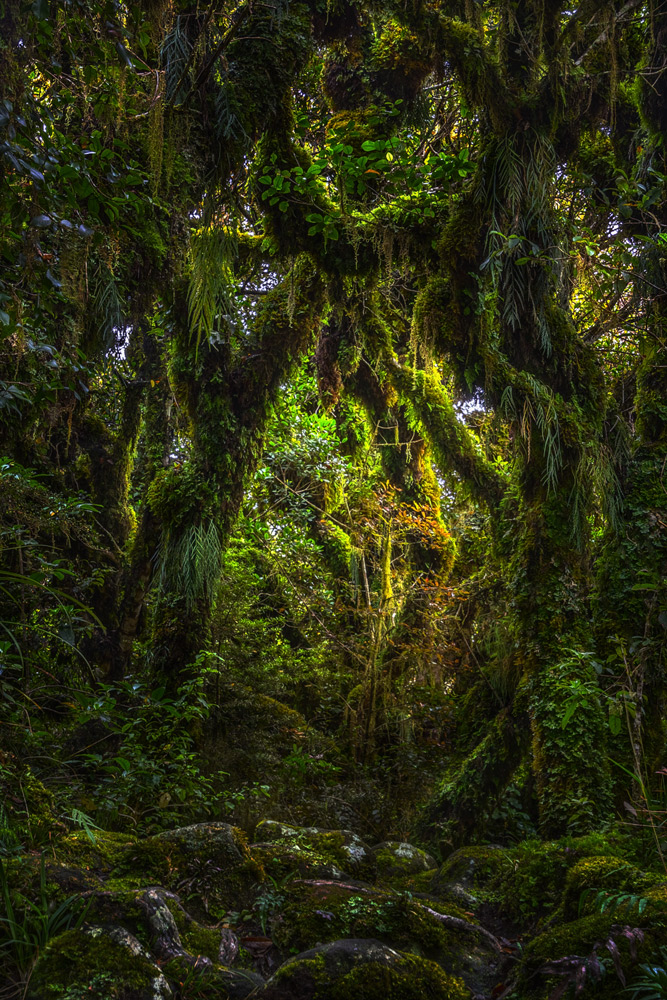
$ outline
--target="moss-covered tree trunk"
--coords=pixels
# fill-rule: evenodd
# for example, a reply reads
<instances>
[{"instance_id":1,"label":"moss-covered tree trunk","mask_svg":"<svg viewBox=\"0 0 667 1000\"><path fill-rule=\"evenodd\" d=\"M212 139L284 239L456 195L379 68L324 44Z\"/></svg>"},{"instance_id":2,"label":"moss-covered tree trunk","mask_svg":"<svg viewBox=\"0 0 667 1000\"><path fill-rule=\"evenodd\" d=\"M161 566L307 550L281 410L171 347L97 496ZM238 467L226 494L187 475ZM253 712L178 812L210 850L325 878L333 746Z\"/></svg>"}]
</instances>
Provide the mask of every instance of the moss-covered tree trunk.
<instances>
[{"instance_id":1,"label":"moss-covered tree trunk","mask_svg":"<svg viewBox=\"0 0 667 1000\"><path fill-rule=\"evenodd\" d=\"M287 278L265 296L257 311L250 339L255 349L234 360L228 347L197 339L191 333L183 305L174 334L170 378L177 400L189 420L192 456L183 466L173 466L156 477L148 491L148 503L163 527L150 652L154 669L173 688L184 671L191 671L196 656L206 646L210 617L220 569L220 557L241 506L245 482L260 460L268 417L281 386L295 363L314 342L326 301L324 283L307 258L301 258Z\"/></svg>"}]
</instances>

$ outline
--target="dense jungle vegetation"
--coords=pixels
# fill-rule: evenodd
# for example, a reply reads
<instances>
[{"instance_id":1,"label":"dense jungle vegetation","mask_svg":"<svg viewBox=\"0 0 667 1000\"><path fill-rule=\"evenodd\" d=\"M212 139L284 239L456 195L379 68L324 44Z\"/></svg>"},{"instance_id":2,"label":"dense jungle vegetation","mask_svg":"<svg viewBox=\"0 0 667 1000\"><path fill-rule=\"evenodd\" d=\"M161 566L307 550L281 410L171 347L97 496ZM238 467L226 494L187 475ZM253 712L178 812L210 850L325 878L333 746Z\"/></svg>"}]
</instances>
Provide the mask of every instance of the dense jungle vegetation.
<instances>
[{"instance_id":1,"label":"dense jungle vegetation","mask_svg":"<svg viewBox=\"0 0 667 1000\"><path fill-rule=\"evenodd\" d=\"M596 997L667 998L667 740L667 0L219 0L3 0L0 20L0 1000L230 1000L387 1000Z\"/></svg>"}]
</instances>

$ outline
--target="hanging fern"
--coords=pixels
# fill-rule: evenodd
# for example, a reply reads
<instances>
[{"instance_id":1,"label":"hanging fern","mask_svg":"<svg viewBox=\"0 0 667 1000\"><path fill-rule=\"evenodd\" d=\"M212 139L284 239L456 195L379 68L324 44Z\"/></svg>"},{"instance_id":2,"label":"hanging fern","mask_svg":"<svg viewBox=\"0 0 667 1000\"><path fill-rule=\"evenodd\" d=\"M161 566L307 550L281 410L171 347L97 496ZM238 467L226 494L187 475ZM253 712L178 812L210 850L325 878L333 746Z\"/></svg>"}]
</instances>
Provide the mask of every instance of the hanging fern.
<instances>
[{"instance_id":1,"label":"hanging fern","mask_svg":"<svg viewBox=\"0 0 667 1000\"><path fill-rule=\"evenodd\" d=\"M165 73L165 98L168 104L178 104L184 100L187 92L189 79L188 65L190 61L192 46L182 26L182 17L178 16L171 32L166 35L160 50L160 61Z\"/></svg>"},{"instance_id":2,"label":"hanging fern","mask_svg":"<svg viewBox=\"0 0 667 1000\"><path fill-rule=\"evenodd\" d=\"M232 268L232 260L235 253L235 243L224 229L206 228L192 235L190 253L191 271L188 292L188 305L190 330L198 345L203 339L224 335L234 329L237 317L237 311Z\"/></svg>"},{"instance_id":3,"label":"hanging fern","mask_svg":"<svg viewBox=\"0 0 667 1000\"><path fill-rule=\"evenodd\" d=\"M488 199L492 222L488 238L490 272L494 288L500 295L503 322L508 330L517 331L524 326L527 318L531 317L541 350L548 357L551 353L551 334L546 305L558 276L556 240L551 229L553 180L555 167L555 155L551 140L532 131L521 139L522 148L518 148L517 136L499 138L490 151L491 172Z\"/></svg>"},{"instance_id":4,"label":"hanging fern","mask_svg":"<svg viewBox=\"0 0 667 1000\"><path fill-rule=\"evenodd\" d=\"M124 311L118 283L110 267L101 263L91 283L91 292L93 304L93 313L99 329L102 344L105 350L111 349L114 345L118 331L122 330L125 325Z\"/></svg>"},{"instance_id":5,"label":"hanging fern","mask_svg":"<svg viewBox=\"0 0 667 1000\"><path fill-rule=\"evenodd\" d=\"M179 535L174 532L168 533L159 556L158 573L158 584L160 591L176 591L184 597L188 606L192 606L201 598L211 599L219 578L223 546L220 532L213 519L205 522L186 526Z\"/></svg>"}]
</instances>

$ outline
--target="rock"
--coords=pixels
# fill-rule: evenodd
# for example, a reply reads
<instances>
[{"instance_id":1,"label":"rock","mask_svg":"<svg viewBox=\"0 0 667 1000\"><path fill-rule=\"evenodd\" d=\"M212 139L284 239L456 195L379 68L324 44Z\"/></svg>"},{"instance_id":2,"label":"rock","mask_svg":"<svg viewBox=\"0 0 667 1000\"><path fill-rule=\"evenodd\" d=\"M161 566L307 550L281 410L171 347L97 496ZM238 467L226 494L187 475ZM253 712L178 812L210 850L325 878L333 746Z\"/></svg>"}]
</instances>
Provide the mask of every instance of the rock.
<instances>
[{"instance_id":1,"label":"rock","mask_svg":"<svg viewBox=\"0 0 667 1000\"><path fill-rule=\"evenodd\" d=\"M437 868L437 862L434 857L427 852L408 843L395 841L384 841L372 848L377 868L378 879L386 881L399 877L414 876Z\"/></svg>"},{"instance_id":2,"label":"rock","mask_svg":"<svg viewBox=\"0 0 667 1000\"><path fill-rule=\"evenodd\" d=\"M122 927L112 926L92 926L82 930L70 930L50 941L36 963L30 982L29 997L33 1000L61 1000L67 991L68 996L84 996L90 1000L167 1000L174 995L169 983L148 952L135 937Z\"/></svg>"},{"instance_id":3,"label":"rock","mask_svg":"<svg viewBox=\"0 0 667 1000\"><path fill-rule=\"evenodd\" d=\"M169 906L164 891L157 888L149 888L138 896L137 903L144 915L145 922L148 928L151 950L158 959L163 962L176 957L182 958L189 964L211 964L211 960L204 956L192 956L183 946L177 924Z\"/></svg>"},{"instance_id":4,"label":"rock","mask_svg":"<svg viewBox=\"0 0 667 1000\"><path fill-rule=\"evenodd\" d=\"M402 954L376 940L370 939L347 939L333 942L302 953L281 966L258 995L258 1000L362 1000L461 1000L466 1000L470 995L461 981L444 973L435 963L410 955Z\"/></svg>"},{"instance_id":5,"label":"rock","mask_svg":"<svg viewBox=\"0 0 667 1000\"><path fill-rule=\"evenodd\" d=\"M265 874L262 868L251 855L243 831L222 822L196 824L158 834L143 842L140 853L143 857L162 856L168 864L169 873L156 880L188 898L188 908L198 917L220 919L228 909L241 909L254 899L256 885L264 880Z\"/></svg>"},{"instance_id":6,"label":"rock","mask_svg":"<svg viewBox=\"0 0 667 1000\"><path fill-rule=\"evenodd\" d=\"M93 872L96 882L114 893L143 889L148 885L158 885L188 898L188 905L194 916L206 922L212 916L216 922L230 909L251 905L256 885L265 879L265 873L249 851L245 836L240 829L221 822L210 822L179 828L139 840L119 834L96 831L94 843L83 832L71 834L59 841L56 860L68 868Z\"/></svg>"},{"instance_id":7,"label":"rock","mask_svg":"<svg viewBox=\"0 0 667 1000\"><path fill-rule=\"evenodd\" d=\"M375 868L373 851L354 831L344 830L327 830L314 827L298 827L272 820L263 820L256 828L255 835L257 840L272 843L282 844L289 847L311 852L311 859L328 868L332 873L332 878L344 878L346 874L360 878L372 878Z\"/></svg>"},{"instance_id":8,"label":"rock","mask_svg":"<svg viewBox=\"0 0 667 1000\"><path fill-rule=\"evenodd\" d=\"M638 972L638 962L650 962L664 933L662 925L655 936L640 928L616 922L617 914L600 913L587 916L550 928L530 941L523 952L518 972L517 995L522 996L534 988L532 984L550 982L589 991L590 986L600 980L605 966L607 971L604 997L621 997L625 991L621 988Z\"/></svg>"},{"instance_id":9,"label":"rock","mask_svg":"<svg viewBox=\"0 0 667 1000\"><path fill-rule=\"evenodd\" d=\"M279 884L286 880L296 877L310 879L345 880L347 876L338 865L324 859L316 850L294 843L267 842L251 844L250 850L253 856L271 878Z\"/></svg>"}]
</instances>

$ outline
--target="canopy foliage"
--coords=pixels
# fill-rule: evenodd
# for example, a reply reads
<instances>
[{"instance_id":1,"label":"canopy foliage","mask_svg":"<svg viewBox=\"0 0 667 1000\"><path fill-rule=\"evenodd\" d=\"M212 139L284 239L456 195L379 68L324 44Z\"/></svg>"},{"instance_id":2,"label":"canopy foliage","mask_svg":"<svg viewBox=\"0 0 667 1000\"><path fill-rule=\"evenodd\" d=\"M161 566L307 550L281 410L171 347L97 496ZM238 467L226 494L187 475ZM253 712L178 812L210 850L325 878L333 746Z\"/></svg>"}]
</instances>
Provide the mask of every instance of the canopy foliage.
<instances>
[{"instance_id":1,"label":"canopy foliage","mask_svg":"<svg viewBox=\"0 0 667 1000\"><path fill-rule=\"evenodd\" d=\"M55 712L56 719L148 685L173 707L224 701L225 684L245 682L300 709L366 766L412 748L438 744L438 781L419 819L423 836L445 845L487 835L496 804L514 791L529 829L549 836L598 828L628 799L643 803L664 748L667 404L667 8L663 2L582 1L572 9L553 0L357 0L246 0L205 4L95 0L11 0L2 7L0 82L0 547L1 683L10 727ZM196 818L215 788L149 767L154 795L182 796ZM111 781L93 807L120 823ZM84 781L70 790L78 807L95 796ZM124 792L140 817L145 787Z\"/></svg>"}]
</instances>

